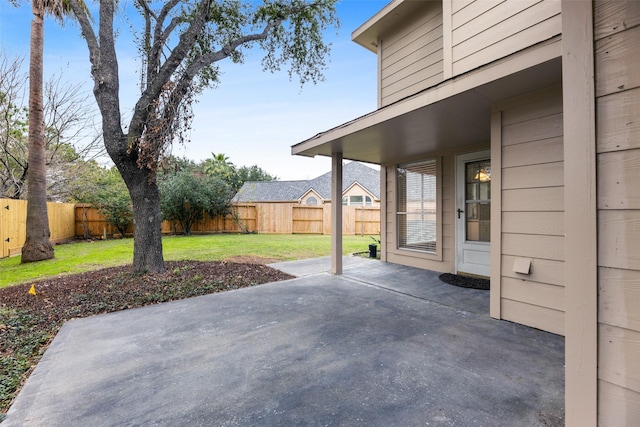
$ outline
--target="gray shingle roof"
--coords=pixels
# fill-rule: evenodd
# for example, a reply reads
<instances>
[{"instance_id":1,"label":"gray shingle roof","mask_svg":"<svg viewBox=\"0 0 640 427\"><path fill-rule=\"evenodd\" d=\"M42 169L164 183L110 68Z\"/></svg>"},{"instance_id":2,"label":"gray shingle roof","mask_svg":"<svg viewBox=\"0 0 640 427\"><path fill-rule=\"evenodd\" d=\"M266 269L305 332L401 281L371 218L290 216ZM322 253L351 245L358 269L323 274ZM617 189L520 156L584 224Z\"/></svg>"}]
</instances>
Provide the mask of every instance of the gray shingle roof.
<instances>
[{"instance_id":1,"label":"gray shingle roof","mask_svg":"<svg viewBox=\"0 0 640 427\"><path fill-rule=\"evenodd\" d=\"M284 181L254 182L247 182L243 185L234 198L234 202L245 202L296 201L311 189L317 192L323 199L327 200L331 198L331 171L320 176L310 180ZM343 165L343 192L357 182L376 197L376 199L380 199L380 172L365 165L357 162L351 162Z\"/></svg>"}]
</instances>

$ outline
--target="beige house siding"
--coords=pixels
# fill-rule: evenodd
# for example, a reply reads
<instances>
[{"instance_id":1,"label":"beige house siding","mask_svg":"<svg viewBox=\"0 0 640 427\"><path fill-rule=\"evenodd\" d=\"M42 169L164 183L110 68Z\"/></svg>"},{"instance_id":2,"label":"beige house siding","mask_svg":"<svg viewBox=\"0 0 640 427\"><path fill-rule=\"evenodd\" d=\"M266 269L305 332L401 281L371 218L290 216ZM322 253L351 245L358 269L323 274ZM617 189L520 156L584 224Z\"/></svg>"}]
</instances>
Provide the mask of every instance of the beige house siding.
<instances>
[{"instance_id":1,"label":"beige house siding","mask_svg":"<svg viewBox=\"0 0 640 427\"><path fill-rule=\"evenodd\" d=\"M304 206L308 206L308 201L311 197L315 198L316 202L316 206L320 206L325 203L318 193L313 190L309 190L300 200L300 205Z\"/></svg>"},{"instance_id":2,"label":"beige house siding","mask_svg":"<svg viewBox=\"0 0 640 427\"><path fill-rule=\"evenodd\" d=\"M392 263L443 272L455 272L455 232L454 228L455 192L455 154L449 153L441 156L425 156L425 160L436 158L440 159L439 192L439 205L438 213L441 226L441 232L438 236L441 242L438 246L440 252L436 255L430 255L414 251L398 249L397 239L396 206L397 195L396 190L396 165L386 165L386 183L385 190L386 210L384 214L385 226L385 243L383 247L385 260Z\"/></svg>"},{"instance_id":3,"label":"beige house siding","mask_svg":"<svg viewBox=\"0 0 640 427\"><path fill-rule=\"evenodd\" d=\"M452 72L454 76L471 70L550 38L561 33L561 2L556 0L453 0L451 6L451 50Z\"/></svg>"},{"instance_id":4,"label":"beige house siding","mask_svg":"<svg viewBox=\"0 0 640 427\"><path fill-rule=\"evenodd\" d=\"M603 426L630 426L640 424L640 115L640 11L640 2L631 0L611 2L596 1L594 11L596 75L598 228L599 299L598 306L599 337L598 354L598 425Z\"/></svg>"},{"instance_id":5,"label":"beige house siding","mask_svg":"<svg viewBox=\"0 0 640 427\"><path fill-rule=\"evenodd\" d=\"M398 31L383 36L380 45L380 106L388 105L407 96L414 94L443 80L443 56L442 3L431 2L422 14L410 17L407 23L399 27Z\"/></svg>"},{"instance_id":6,"label":"beige house siding","mask_svg":"<svg viewBox=\"0 0 640 427\"><path fill-rule=\"evenodd\" d=\"M564 334L564 181L562 129L562 92L560 86L507 102L495 108L501 114L494 114L494 120L500 121L501 149L499 167L501 218L500 248L499 267L500 292L500 318L524 324L559 334ZM531 274L526 275L514 272L514 264L519 257L532 260Z\"/></svg>"},{"instance_id":7,"label":"beige house siding","mask_svg":"<svg viewBox=\"0 0 640 427\"><path fill-rule=\"evenodd\" d=\"M371 197L371 207L380 207L380 202L375 196L360 185L356 183L349 188L343 193L343 197L348 196L346 197L355 196L363 196L363 201L365 200L365 196Z\"/></svg>"}]
</instances>

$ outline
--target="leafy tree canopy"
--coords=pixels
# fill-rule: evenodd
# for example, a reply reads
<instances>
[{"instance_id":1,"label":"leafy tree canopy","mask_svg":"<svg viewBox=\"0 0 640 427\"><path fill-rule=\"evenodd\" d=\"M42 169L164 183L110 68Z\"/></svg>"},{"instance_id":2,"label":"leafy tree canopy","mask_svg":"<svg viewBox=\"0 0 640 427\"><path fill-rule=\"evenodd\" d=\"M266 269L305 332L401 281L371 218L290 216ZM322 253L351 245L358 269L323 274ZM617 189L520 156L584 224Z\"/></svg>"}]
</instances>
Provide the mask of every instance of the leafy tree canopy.
<instances>
[{"instance_id":1,"label":"leafy tree canopy","mask_svg":"<svg viewBox=\"0 0 640 427\"><path fill-rule=\"evenodd\" d=\"M72 192L76 200L80 203L87 203L96 207L105 218L107 222L115 227L120 233L124 237L129 228L133 222L133 214L131 200L126 186L119 172L116 167L106 168L100 167L97 163L93 162L85 166L85 174L82 178L75 181Z\"/></svg>"},{"instance_id":2,"label":"leafy tree canopy","mask_svg":"<svg viewBox=\"0 0 640 427\"><path fill-rule=\"evenodd\" d=\"M138 37L143 66L141 77L141 93L125 127L120 109L118 57L116 49L115 36L118 32L114 25L116 13L120 3L116 0L100 0L96 20L91 19L80 0L67 0L79 23L88 48L96 100L102 114L103 138L107 151L124 178L132 198L135 220L133 269L139 272L156 272L165 270L162 252L160 198L156 174L163 156L174 141L183 141L193 115L192 106L197 96L203 89L214 86L220 81L217 63L226 59L241 63L248 49L257 46L263 51L262 69L273 72L284 68L289 70L290 76L298 76L301 83L321 81L329 49L323 38L325 29L338 26L335 10L336 0L274 0L252 1L228 0L173 0L161 1L133 0L134 4L143 21Z\"/></svg>"},{"instance_id":3,"label":"leafy tree canopy","mask_svg":"<svg viewBox=\"0 0 640 427\"><path fill-rule=\"evenodd\" d=\"M202 171L209 175L219 177L229 184L235 194L240 189L245 182L250 181L271 181L279 179L275 175L271 175L257 165L237 167L231 162L229 158L222 153L218 154L212 153L212 158L207 159L201 163Z\"/></svg>"},{"instance_id":4,"label":"leafy tree canopy","mask_svg":"<svg viewBox=\"0 0 640 427\"><path fill-rule=\"evenodd\" d=\"M231 213L231 199L233 195L233 191L226 182L217 177L187 170L182 170L173 175L168 176L160 182L161 208L163 219L178 222L181 226L184 234L190 234L192 227L196 220L201 219L206 212L212 217L219 215L224 216Z\"/></svg>"}]
</instances>

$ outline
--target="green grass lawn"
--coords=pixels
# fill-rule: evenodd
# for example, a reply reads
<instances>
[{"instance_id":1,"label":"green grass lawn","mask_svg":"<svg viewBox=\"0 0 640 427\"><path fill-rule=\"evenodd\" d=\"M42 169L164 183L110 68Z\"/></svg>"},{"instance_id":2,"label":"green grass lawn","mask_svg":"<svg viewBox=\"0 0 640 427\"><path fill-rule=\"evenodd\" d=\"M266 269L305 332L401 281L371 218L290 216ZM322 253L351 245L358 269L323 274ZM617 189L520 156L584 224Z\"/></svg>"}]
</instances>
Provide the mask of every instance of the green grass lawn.
<instances>
[{"instance_id":1,"label":"green grass lawn","mask_svg":"<svg viewBox=\"0 0 640 427\"><path fill-rule=\"evenodd\" d=\"M330 255L330 236L318 235L229 234L215 234L213 235L181 236L168 236L163 239L164 256L165 260L190 260L217 261L236 256L257 256L285 261ZM55 246L55 259L28 264L20 264L20 256L0 260L0 288L6 286L34 281L61 274L71 274L114 266L131 264L133 255L133 239L128 239L75 243ZM343 236L343 254L368 251L368 245L374 241L368 236Z\"/></svg>"}]
</instances>

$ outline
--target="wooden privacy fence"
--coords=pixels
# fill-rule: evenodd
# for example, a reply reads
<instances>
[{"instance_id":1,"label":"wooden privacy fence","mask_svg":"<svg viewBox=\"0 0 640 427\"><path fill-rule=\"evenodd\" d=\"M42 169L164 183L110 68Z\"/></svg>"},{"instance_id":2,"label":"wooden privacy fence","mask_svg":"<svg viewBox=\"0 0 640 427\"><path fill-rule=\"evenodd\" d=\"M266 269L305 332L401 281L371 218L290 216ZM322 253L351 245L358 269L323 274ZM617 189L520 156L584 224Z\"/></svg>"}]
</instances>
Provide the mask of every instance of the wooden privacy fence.
<instances>
[{"instance_id":1,"label":"wooden privacy fence","mask_svg":"<svg viewBox=\"0 0 640 427\"><path fill-rule=\"evenodd\" d=\"M225 232L255 232L267 234L331 234L331 204L315 207L301 206L296 203L253 203L251 204L233 204L233 214L224 218L220 217L212 218L207 216L203 219L196 222L192 229L192 233ZM376 235L380 233L380 208L343 206L343 234L349 234ZM182 233L180 225L164 221L162 228L162 233Z\"/></svg>"},{"instance_id":2,"label":"wooden privacy fence","mask_svg":"<svg viewBox=\"0 0 640 427\"><path fill-rule=\"evenodd\" d=\"M256 229L254 207L250 205L237 205L232 207L232 214L225 217L220 216L212 217L205 214L203 219L196 221L191 230L192 233L232 232L241 232L252 231ZM183 232L182 228L179 223L175 222L163 221L162 226L162 233L166 234Z\"/></svg>"},{"instance_id":3,"label":"wooden privacy fence","mask_svg":"<svg viewBox=\"0 0 640 427\"><path fill-rule=\"evenodd\" d=\"M0 199L0 233L1 257L3 258L20 253L26 239L26 228L27 202L24 200ZM51 239L51 243L58 243L72 239L76 236L75 231L74 204L60 203L48 203L47 206Z\"/></svg>"},{"instance_id":4,"label":"wooden privacy fence","mask_svg":"<svg viewBox=\"0 0 640 427\"><path fill-rule=\"evenodd\" d=\"M297 203L287 203L258 203L236 204L232 206L233 214L223 217L219 216L212 218L207 215L192 226L192 233L232 232L256 232L268 234L331 234L331 204L314 207L301 206ZM380 233L380 210L376 207L365 207L343 206L343 234L349 234L376 235ZM76 208L76 236L81 237L90 235L94 237L102 236L106 233L107 237L118 234L117 230L108 224L96 209L89 206L78 204ZM182 233L182 228L178 222L163 221L162 226L162 232L166 234ZM131 234L133 230L129 229L127 233Z\"/></svg>"},{"instance_id":5,"label":"wooden privacy fence","mask_svg":"<svg viewBox=\"0 0 640 427\"><path fill-rule=\"evenodd\" d=\"M250 204L235 204L232 208L234 214L223 217L206 217L196 222L192 228L192 233L233 232L256 232L268 234L331 234L331 204L319 206L302 206L297 203L252 203ZM56 243L75 238L106 237L119 236L118 230L107 222L97 209L90 205L80 204L48 203L48 211L52 242ZM0 235L2 248L1 257L5 257L20 253L25 240L26 230L26 201L22 200L0 199L2 206L0 214ZM380 209L376 207L365 207L343 206L343 234L379 235L380 231ZM166 221L162 223L162 232L166 234L181 233L182 229L179 224ZM132 234L133 230L131 226L127 233Z\"/></svg>"}]
</instances>

